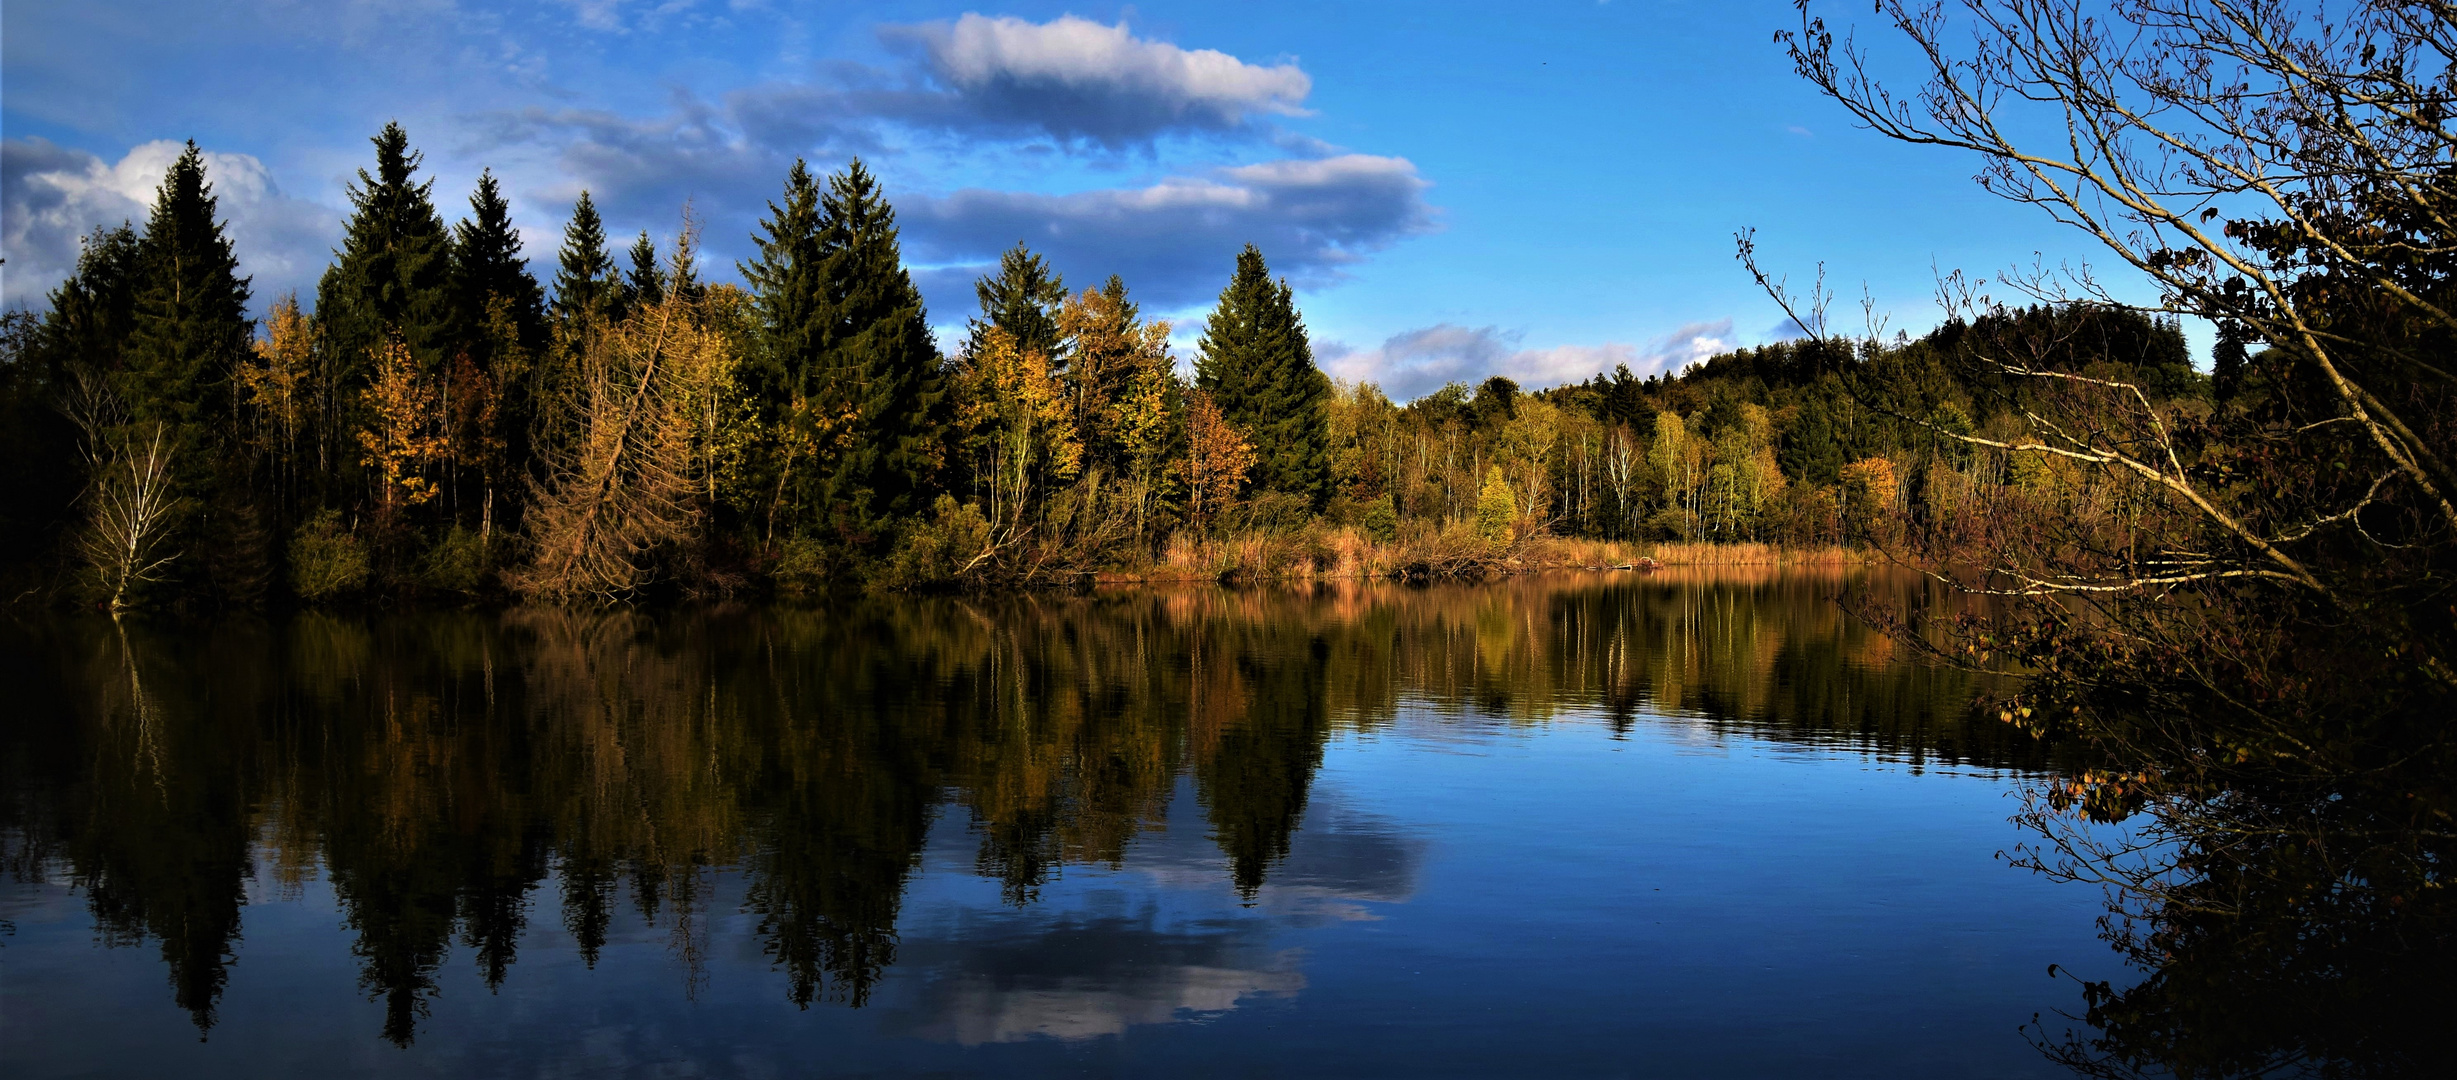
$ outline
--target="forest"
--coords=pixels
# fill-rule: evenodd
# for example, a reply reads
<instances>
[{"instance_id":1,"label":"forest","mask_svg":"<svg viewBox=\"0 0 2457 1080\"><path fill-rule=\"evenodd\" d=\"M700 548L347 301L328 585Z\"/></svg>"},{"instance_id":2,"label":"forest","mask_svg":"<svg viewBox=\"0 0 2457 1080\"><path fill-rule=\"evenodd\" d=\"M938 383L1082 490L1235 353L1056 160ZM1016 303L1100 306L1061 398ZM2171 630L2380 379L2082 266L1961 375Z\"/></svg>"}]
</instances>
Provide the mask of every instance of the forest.
<instances>
[{"instance_id":1,"label":"forest","mask_svg":"<svg viewBox=\"0 0 2457 1080\"><path fill-rule=\"evenodd\" d=\"M1554 538L1876 548L1970 541L2005 507L2048 503L2114 516L2138 493L2123 478L1975 444L1969 436L2014 434L2029 391L1971 361L1990 344L2018 340L2052 368L2141 383L2164 406L2206 414L2231 390L2244 348L2228 342L2215 383L2194 370L2177 325L2114 305L2043 305L1987 311L1911 340L1801 338L1639 379L1624 367L1573 385L1530 389L1498 376L1395 403L1375 385L1334 382L1319 369L1291 288L1251 245L1237 257L1191 358L1174 353L1170 323L1145 317L1119 277L1076 291L1020 243L983 279L959 349L944 356L902 257L888 194L858 160L823 178L797 162L762 222L739 286L707 282L689 207L666 238L613 239L585 191L571 210L549 276L533 273L499 182L482 174L462 219L448 224L405 131L386 125L352 191L345 239L312 296L256 297L218 218L211 180L193 145L165 174L148 220L96 231L44 311L10 313L0 355L0 573L14 602L208 610L295 604L532 599L565 602L1061 583L1097 573L1153 577L1475 575L1546 560Z\"/></svg>"}]
</instances>

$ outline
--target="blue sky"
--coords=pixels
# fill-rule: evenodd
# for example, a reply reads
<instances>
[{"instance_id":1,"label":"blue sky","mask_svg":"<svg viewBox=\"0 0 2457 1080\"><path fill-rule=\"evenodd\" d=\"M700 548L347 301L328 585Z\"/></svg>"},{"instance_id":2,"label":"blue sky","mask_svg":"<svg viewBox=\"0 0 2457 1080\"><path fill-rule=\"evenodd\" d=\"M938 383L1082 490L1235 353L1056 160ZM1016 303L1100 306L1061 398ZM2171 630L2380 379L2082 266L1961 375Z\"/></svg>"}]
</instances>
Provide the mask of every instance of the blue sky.
<instances>
[{"instance_id":1,"label":"blue sky","mask_svg":"<svg viewBox=\"0 0 2457 1080\"><path fill-rule=\"evenodd\" d=\"M859 153L889 185L934 322L952 329L973 311L969 280L1017 239L1048 253L1077 288L1120 272L1150 313L1179 319L1186 344L1247 239L1294 282L1325 368L1408 395L1496 372L1545 386L1624 362L1643 373L1777 336L1782 317L1733 261L1732 232L1754 225L1767 263L1804 281L1824 261L1856 327L1862 283L1898 329L1932 326L1934 273L1959 268L1989 276L2014 264L2103 261L2086 239L1976 189L1970 159L1878 140L1794 78L1771 34L1797 20L1790 0L1524 0L1518 3L811 4L769 0L15 0L0 10L0 304L39 306L92 226L136 217L180 139L202 146L260 302L293 287L309 293L339 235L347 180L372 158L365 138L388 119L407 126L448 217L459 217L480 167L504 178L535 269L547 271L573 196L590 188L618 234L672 234L686 197L704 217L710 274L724 280L795 155L831 169ZM1830 4L1833 19L1865 17L1864 8Z\"/></svg>"}]
</instances>

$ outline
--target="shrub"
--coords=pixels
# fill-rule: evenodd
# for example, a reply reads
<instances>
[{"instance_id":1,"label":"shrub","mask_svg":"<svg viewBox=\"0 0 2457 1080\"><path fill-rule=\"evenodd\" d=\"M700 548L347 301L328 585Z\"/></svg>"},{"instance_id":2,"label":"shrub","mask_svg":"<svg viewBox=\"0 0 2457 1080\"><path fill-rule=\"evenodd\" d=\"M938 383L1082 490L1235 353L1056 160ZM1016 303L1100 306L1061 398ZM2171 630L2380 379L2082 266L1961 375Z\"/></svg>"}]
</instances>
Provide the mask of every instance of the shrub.
<instances>
[{"instance_id":1,"label":"shrub","mask_svg":"<svg viewBox=\"0 0 2457 1080\"><path fill-rule=\"evenodd\" d=\"M310 516L294 533L290 546L291 585L298 596L313 603L341 597L362 587L369 574L369 558L360 540L342 525L338 511L327 509Z\"/></svg>"},{"instance_id":2,"label":"shrub","mask_svg":"<svg viewBox=\"0 0 2457 1080\"><path fill-rule=\"evenodd\" d=\"M1643 531L1652 539L1685 542L1694 538L1700 529L1697 515L1683 508L1668 508L1648 517Z\"/></svg>"},{"instance_id":3,"label":"shrub","mask_svg":"<svg viewBox=\"0 0 2457 1080\"><path fill-rule=\"evenodd\" d=\"M1378 543L1388 544L1396 540L1398 529L1398 521L1392 497L1386 493L1369 504L1365 510L1360 524L1365 534Z\"/></svg>"},{"instance_id":4,"label":"shrub","mask_svg":"<svg viewBox=\"0 0 2457 1080\"><path fill-rule=\"evenodd\" d=\"M812 592L824 588L829 576L830 562L826 548L820 541L805 537L791 537L777 545L771 576L778 588L790 592Z\"/></svg>"},{"instance_id":5,"label":"shrub","mask_svg":"<svg viewBox=\"0 0 2457 1080\"><path fill-rule=\"evenodd\" d=\"M468 593L476 591L488 570L489 554L485 540L473 531L454 525L424 557L420 578L429 587L452 592Z\"/></svg>"},{"instance_id":6,"label":"shrub","mask_svg":"<svg viewBox=\"0 0 2457 1080\"><path fill-rule=\"evenodd\" d=\"M992 527L974 503L958 503L952 496L941 494L927 518L914 521L871 581L874 586L889 589L908 589L952 582L979 575L989 568L983 556L991 547Z\"/></svg>"}]
</instances>

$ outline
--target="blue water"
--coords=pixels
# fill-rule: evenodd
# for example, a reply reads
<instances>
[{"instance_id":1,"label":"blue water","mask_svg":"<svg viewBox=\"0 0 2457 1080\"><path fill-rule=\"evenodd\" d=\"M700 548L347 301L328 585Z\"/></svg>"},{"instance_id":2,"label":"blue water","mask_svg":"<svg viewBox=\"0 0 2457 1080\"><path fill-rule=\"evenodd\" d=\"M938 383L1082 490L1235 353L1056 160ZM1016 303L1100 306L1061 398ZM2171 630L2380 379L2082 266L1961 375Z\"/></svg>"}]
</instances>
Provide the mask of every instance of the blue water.
<instances>
[{"instance_id":1,"label":"blue water","mask_svg":"<svg viewBox=\"0 0 2457 1080\"><path fill-rule=\"evenodd\" d=\"M984 860L983 780L1006 763L973 751L938 777L893 910L893 959L854 994L833 982L799 1005L755 894L774 859L812 835L746 812L672 896L653 916L618 904L593 965L557 910L559 862L521 880L515 955L491 990L462 908L407 1039L386 1038L389 1001L366 956L370 921L335 886L341 800L303 808L299 782L267 778L242 803L251 853L225 975L205 1029L166 977L163 925L97 912L95 854L72 795L120 790L95 777L43 774L42 761L102 772L121 767L38 748L20 724L11 741L16 877L1 888L0 1055L10 1076L520 1075L525 1076L2021 1076L2058 1074L2023 1035L2037 1014L2060 1033L2079 995L2049 964L2088 978L2123 978L2094 927L2101 898L2006 865L2017 789L2041 764L1847 727L1855 708L1782 711L1813 675L1870 697L1889 674L1850 621L1822 616L1817 587L1759 582L1472 591L1325 617L1320 596L1264 603L1257 618L1304 622L1308 647L1247 647L1237 668L1256 686L1263 664L1330 664L1349 627L1407 659L1410 626L1487 614L1711 601L1750 610L1748 639L1764 646L1720 692L1710 672L1671 709L1657 692L1612 706L1550 662L1551 676L1512 675L1487 637L1465 662L1495 669L1461 681L1402 673L1379 705L1327 709L1285 849L1243 890L1203 786L1227 748L1202 757L1200 724L1163 733L1191 749L1153 792L1118 860L1064 853L1024 890ZM467 754L441 769L430 827L467 836L506 826L471 817ZM1719 615L1694 631L1626 629L1619 647L1713 652L1735 629ZM113 713L57 704L54 722L109 727ZM1049 702L1053 668L1025 666L1026 697ZM74 743L98 755L114 745L107 730ZM67 631L28 654L66 655ZM255 761L244 768L267 776L297 761ZM1495 710L1495 678L1517 696Z\"/></svg>"}]
</instances>

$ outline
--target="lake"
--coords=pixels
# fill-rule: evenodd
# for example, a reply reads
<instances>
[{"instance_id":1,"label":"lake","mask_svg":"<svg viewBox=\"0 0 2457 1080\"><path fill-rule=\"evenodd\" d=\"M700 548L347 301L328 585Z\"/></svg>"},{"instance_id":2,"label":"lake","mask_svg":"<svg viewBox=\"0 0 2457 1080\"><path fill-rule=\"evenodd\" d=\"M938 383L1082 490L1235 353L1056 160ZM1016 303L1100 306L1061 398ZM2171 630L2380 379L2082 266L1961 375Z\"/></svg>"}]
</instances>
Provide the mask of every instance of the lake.
<instances>
[{"instance_id":1,"label":"lake","mask_svg":"<svg viewBox=\"0 0 2457 1080\"><path fill-rule=\"evenodd\" d=\"M0 628L0 682L12 697L0 736L0 1062L10 1076L522 1075L863 1076L2066 1076L2031 1044L2082 1008L2074 978L2127 980L2095 926L2102 897L2008 865L2020 788L2056 763L2027 737L1970 717L1971 678L1920 664L1845 609L1865 598L1914 610L1950 603L1914 579L1834 573L1671 572L1531 577L1483 585L1152 589L987 598L864 598L808 608L288 616L208 625L46 618Z\"/></svg>"}]
</instances>

